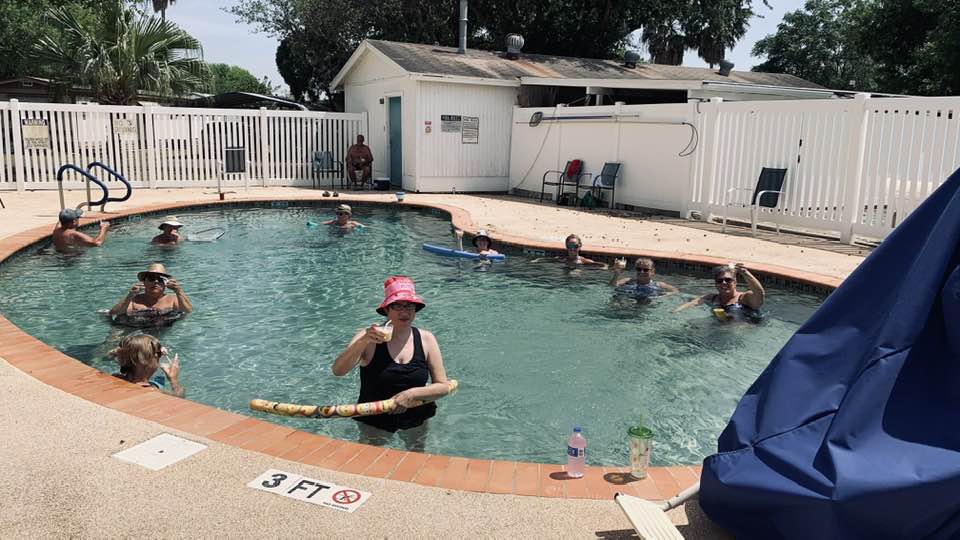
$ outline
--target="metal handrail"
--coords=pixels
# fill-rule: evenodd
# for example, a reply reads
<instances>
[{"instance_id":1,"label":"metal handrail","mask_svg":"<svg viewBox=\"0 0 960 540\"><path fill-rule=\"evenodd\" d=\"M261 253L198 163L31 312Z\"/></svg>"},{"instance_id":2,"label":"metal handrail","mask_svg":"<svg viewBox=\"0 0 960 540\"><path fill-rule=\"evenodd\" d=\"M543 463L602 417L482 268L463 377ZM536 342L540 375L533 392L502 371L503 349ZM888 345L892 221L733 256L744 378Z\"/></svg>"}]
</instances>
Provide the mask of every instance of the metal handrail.
<instances>
[{"instance_id":1,"label":"metal handrail","mask_svg":"<svg viewBox=\"0 0 960 540\"><path fill-rule=\"evenodd\" d=\"M110 167L98 161L93 161L87 167L88 171L92 171L93 167L99 167L103 169L120 181L125 185L127 190L125 195L120 198L108 198L103 202L104 206L108 202L123 202L129 199L132 194L132 186L123 176ZM100 211L104 211L102 207Z\"/></svg>"},{"instance_id":2,"label":"metal handrail","mask_svg":"<svg viewBox=\"0 0 960 540\"><path fill-rule=\"evenodd\" d=\"M87 199L87 203L82 203L77 206L78 210L85 206L90 207L105 204L108 198L108 189L106 185L87 171L73 164L65 164L58 169L57 176L61 210L65 209L65 204L62 181L65 171L71 170L79 173L86 178ZM90 197L90 183L91 181L100 186L103 191L103 195L102 199L96 202L91 202Z\"/></svg>"}]
</instances>

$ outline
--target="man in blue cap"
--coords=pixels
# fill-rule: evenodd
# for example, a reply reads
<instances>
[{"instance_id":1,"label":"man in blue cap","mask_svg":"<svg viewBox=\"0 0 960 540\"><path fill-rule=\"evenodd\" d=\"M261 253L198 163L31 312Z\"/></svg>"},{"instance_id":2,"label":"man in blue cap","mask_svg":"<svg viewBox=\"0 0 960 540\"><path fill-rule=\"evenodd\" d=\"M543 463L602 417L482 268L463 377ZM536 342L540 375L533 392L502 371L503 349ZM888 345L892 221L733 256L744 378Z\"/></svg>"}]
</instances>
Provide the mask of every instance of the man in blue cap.
<instances>
[{"instance_id":1,"label":"man in blue cap","mask_svg":"<svg viewBox=\"0 0 960 540\"><path fill-rule=\"evenodd\" d=\"M99 233L95 239L78 230L79 220L83 210L66 208L59 213L59 221L54 230L52 236L55 249L60 252L72 252L77 246L102 246L110 225L109 221L101 221Z\"/></svg>"}]
</instances>

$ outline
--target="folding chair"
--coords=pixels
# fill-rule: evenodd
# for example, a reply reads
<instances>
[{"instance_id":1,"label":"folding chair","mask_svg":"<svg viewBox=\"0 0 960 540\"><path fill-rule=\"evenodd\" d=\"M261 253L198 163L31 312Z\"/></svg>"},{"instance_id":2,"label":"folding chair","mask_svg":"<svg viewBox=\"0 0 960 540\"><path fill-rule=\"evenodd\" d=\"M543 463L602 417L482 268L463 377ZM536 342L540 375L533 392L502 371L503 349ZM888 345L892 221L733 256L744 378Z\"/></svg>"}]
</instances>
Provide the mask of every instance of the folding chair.
<instances>
[{"instance_id":1,"label":"folding chair","mask_svg":"<svg viewBox=\"0 0 960 540\"><path fill-rule=\"evenodd\" d=\"M344 165L342 161L334 159L332 152L328 151L319 151L314 153L312 161L313 177L313 186L315 190L318 186L319 180L319 176L325 174L335 174L331 181L331 189L333 189L336 179L339 177L341 185L341 189L345 187L344 178Z\"/></svg>"},{"instance_id":2,"label":"folding chair","mask_svg":"<svg viewBox=\"0 0 960 540\"><path fill-rule=\"evenodd\" d=\"M576 192L577 199L579 202L579 189L582 187L592 190L601 192L594 196L599 199L603 190L610 190L611 194L610 209L614 207L616 179L619 175L621 166L620 162L606 162L600 174L592 178L590 183L582 186L578 184ZM589 172L585 176L592 176Z\"/></svg>"},{"instance_id":3,"label":"folding chair","mask_svg":"<svg viewBox=\"0 0 960 540\"><path fill-rule=\"evenodd\" d=\"M726 233L727 211L730 206L736 206L742 208L749 208L751 215L751 226L752 234L756 236L757 228L757 218L760 208L778 208L780 197L784 192L783 187L787 169L771 168L763 167L749 203L730 201L730 194L736 191L745 191L749 192L752 188L730 188L725 195L722 231ZM776 222L776 233L780 234L780 224Z\"/></svg>"},{"instance_id":4,"label":"folding chair","mask_svg":"<svg viewBox=\"0 0 960 540\"><path fill-rule=\"evenodd\" d=\"M559 205L562 192L565 185L577 186L583 174L583 161L579 159L575 159L567 162L563 170L548 170L543 174L542 181L540 201L542 202L544 197L545 186L557 186L557 190L555 200ZM553 174L557 175L556 181L548 182L548 176Z\"/></svg>"}]
</instances>

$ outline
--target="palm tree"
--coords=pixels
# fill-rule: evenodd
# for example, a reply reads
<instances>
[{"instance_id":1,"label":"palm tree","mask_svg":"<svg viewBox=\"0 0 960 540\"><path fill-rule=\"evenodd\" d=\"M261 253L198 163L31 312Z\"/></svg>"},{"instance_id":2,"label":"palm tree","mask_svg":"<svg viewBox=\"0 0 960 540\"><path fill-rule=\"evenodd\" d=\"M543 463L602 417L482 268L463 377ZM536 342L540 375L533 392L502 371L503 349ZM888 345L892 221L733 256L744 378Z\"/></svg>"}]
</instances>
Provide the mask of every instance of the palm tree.
<instances>
[{"instance_id":1,"label":"palm tree","mask_svg":"<svg viewBox=\"0 0 960 540\"><path fill-rule=\"evenodd\" d=\"M176 0L150 0L152 4L154 13L160 12L161 16L161 19L165 21L165 13L168 7L176 3Z\"/></svg>"},{"instance_id":2,"label":"palm tree","mask_svg":"<svg viewBox=\"0 0 960 540\"><path fill-rule=\"evenodd\" d=\"M59 82L90 86L98 102L110 104L129 104L134 102L140 92L151 92L165 97L184 94L203 89L206 83L206 66L202 59L202 48L198 41L174 24L153 16L146 16L119 0L111 0L93 23L78 20L67 8L50 9L48 15L54 29L38 41L33 50L36 59L51 77Z\"/></svg>"}]
</instances>

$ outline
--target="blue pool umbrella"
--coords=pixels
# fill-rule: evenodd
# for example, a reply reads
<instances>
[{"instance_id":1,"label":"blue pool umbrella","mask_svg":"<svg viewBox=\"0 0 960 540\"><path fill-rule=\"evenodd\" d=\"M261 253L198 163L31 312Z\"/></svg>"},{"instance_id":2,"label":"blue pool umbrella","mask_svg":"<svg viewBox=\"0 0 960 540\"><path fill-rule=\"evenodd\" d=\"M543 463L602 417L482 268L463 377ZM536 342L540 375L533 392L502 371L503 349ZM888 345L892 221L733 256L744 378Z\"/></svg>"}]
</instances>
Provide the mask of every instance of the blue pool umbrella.
<instances>
[{"instance_id":1,"label":"blue pool umbrella","mask_svg":"<svg viewBox=\"0 0 960 540\"><path fill-rule=\"evenodd\" d=\"M960 266L960 174L958 170L882 243L793 336L744 395L718 442L718 453L704 460L700 499L705 514L740 538L906 538L960 538Z\"/></svg>"}]
</instances>

